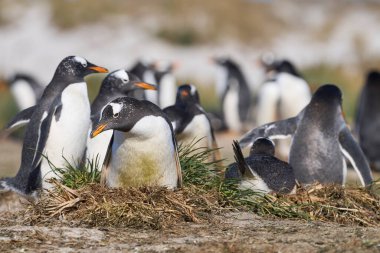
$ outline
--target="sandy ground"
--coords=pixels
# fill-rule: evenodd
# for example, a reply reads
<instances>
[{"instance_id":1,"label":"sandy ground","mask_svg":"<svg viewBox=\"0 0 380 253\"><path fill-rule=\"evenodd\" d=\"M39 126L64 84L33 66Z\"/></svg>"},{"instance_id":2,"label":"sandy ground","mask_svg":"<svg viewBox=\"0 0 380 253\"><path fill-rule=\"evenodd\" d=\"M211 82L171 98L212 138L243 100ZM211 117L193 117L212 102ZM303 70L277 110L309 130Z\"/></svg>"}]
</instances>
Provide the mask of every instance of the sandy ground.
<instances>
[{"instance_id":1,"label":"sandy ground","mask_svg":"<svg viewBox=\"0 0 380 253\"><path fill-rule=\"evenodd\" d=\"M69 224L53 226L29 226L22 220L24 215L16 214L22 207L17 196L13 194L2 194L0 198L0 252L46 252L50 251L59 252L129 252L380 252L380 227L370 228L351 226L344 226L330 223L310 222L262 218L250 213L231 213L220 216L216 216L214 220L207 223L198 224L194 223L183 223L176 226L160 230L141 230L126 228L103 228L73 227ZM2 176L11 176L18 167L20 158L21 146L19 142L7 139L0 141L0 169ZM229 142L236 136L230 134L218 135L219 144L228 148L222 149L222 154L231 161L232 156Z\"/></svg>"}]
</instances>

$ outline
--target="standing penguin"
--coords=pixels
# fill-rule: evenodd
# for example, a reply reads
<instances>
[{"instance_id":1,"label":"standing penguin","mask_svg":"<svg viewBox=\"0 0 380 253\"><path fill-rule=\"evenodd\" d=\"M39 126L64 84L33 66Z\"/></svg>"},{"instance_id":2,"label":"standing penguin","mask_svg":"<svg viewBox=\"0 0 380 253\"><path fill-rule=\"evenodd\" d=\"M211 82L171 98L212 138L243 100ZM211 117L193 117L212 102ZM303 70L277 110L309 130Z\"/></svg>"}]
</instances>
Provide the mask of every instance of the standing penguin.
<instances>
[{"instance_id":1,"label":"standing penguin","mask_svg":"<svg viewBox=\"0 0 380 253\"><path fill-rule=\"evenodd\" d=\"M97 122L101 115L101 111L103 107L116 98L128 96L133 96L136 90L140 90L147 89L156 90L156 86L142 82L140 80L137 76L122 69L114 71L107 75L103 81L98 94L91 106L91 121ZM106 153L113 134L113 130L109 130L102 133L96 138L88 138L87 142L86 159L92 160L96 158L99 164L103 164Z\"/></svg>"},{"instance_id":2,"label":"standing penguin","mask_svg":"<svg viewBox=\"0 0 380 253\"><path fill-rule=\"evenodd\" d=\"M245 159L237 141L233 141L233 147L236 163L229 165L225 173L225 179L235 179L239 180L239 184L242 189L248 189L257 190L266 193L272 192L281 193L290 193L295 190L296 183L292 167L289 164L274 157L275 146L272 140L265 138L257 138L254 142L251 148L249 156Z\"/></svg>"},{"instance_id":3,"label":"standing penguin","mask_svg":"<svg viewBox=\"0 0 380 253\"><path fill-rule=\"evenodd\" d=\"M372 183L372 175L365 157L362 151L354 139L342 116L342 95L340 89L334 85L323 85L314 94L309 104L295 117L284 120L271 123L261 126L250 131L240 140L240 146L243 148L250 144L258 137L267 137L273 139L277 139L292 136L292 140L289 158L289 163L293 168L296 179L301 183L309 184L315 181L322 183L332 183L345 184L347 169L344 156L346 156L357 173L362 184L366 186Z\"/></svg>"},{"instance_id":4,"label":"standing penguin","mask_svg":"<svg viewBox=\"0 0 380 253\"><path fill-rule=\"evenodd\" d=\"M133 98L123 97L112 101L103 108L101 116L98 122L92 122L96 125L91 134L92 138L104 131L114 129L113 141L109 148L107 158L104 165L102 178L109 187L135 187L151 185L165 186L169 188L181 187L182 178L176 143L172 127L166 116L159 107L148 101L140 101Z\"/></svg>"},{"instance_id":5,"label":"standing penguin","mask_svg":"<svg viewBox=\"0 0 380 253\"><path fill-rule=\"evenodd\" d=\"M229 129L238 132L242 131L243 125L247 120L250 108L251 102L251 96L249 88L245 78L238 64L230 59L226 58L214 58L214 62L219 66L219 69L217 83L217 92L222 99L222 105L223 115L225 123Z\"/></svg>"},{"instance_id":6,"label":"standing penguin","mask_svg":"<svg viewBox=\"0 0 380 253\"><path fill-rule=\"evenodd\" d=\"M14 97L18 107L20 111L28 108L35 105L40 98L42 94L45 87L38 83L38 81L30 75L22 73L17 73L14 75L5 82L9 87L13 97Z\"/></svg>"},{"instance_id":7,"label":"standing penguin","mask_svg":"<svg viewBox=\"0 0 380 253\"><path fill-rule=\"evenodd\" d=\"M161 109L170 106L174 104L176 100L176 80L173 74L173 71L175 67L175 64L168 64L168 65L161 68L156 67L155 73L154 74L156 82L158 86L158 91L156 94L157 98L157 102Z\"/></svg>"},{"instance_id":8,"label":"standing penguin","mask_svg":"<svg viewBox=\"0 0 380 253\"><path fill-rule=\"evenodd\" d=\"M215 161L220 160L220 156L216 141L212 127L204 109L201 107L198 92L195 86L190 84L184 84L179 87L177 91L176 103L172 106L168 107L163 110L167 115L173 126L178 142L187 145L195 141L199 141L194 146L194 148L202 148L206 147L210 149L215 149L213 160Z\"/></svg>"},{"instance_id":9,"label":"standing penguin","mask_svg":"<svg viewBox=\"0 0 380 253\"><path fill-rule=\"evenodd\" d=\"M62 60L58 66L51 81L45 90L39 102L35 107L31 116L30 121L26 129L22 152L22 159L20 168L16 176L12 178L6 178L1 183L2 187L9 190L13 190L24 195L34 195L35 191L41 187L45 188L49 186L43 179L54 177L54 173L51 169L49 162L58 167L64 167L66 163L66 159L70 162L78 162L83 156L85 150L88 131L90 124L90 106L87 92L87 88L84 78L88 74L101 72L102 73L107 72L106 68L99 67L78 56L69 56ZM50 160L43 159L44 156Z\"/></svg>"},{"instance_id":10,"label":"standing penguin","mask_svg":"<svg viewBox=\"0 0 380 253\"><path fill-rule=\"evenodd\" d=\"M257 115L256 121L257 125L260 125L279 120L295 116L308 104L311 98L311 94L309 86L305 80L301 76L293 64L286 60L281 61L276 61L270 65L265 67L269 78L264 84L262 84L258 94Z\"/></svg>"},{"instance_id":11,"label":"standing penguin","mask_svg":"<svg viewBox=\"0 0 380 253\"><path fill-rule=\"evenodd\" d=\"M359 143L371 166L374 170L380 171L380 137L378 133L380 128L380 73L377 71L372 71L368 73L366 82L362 90L361 95L358 102L356 118L355 123L355 132L358 137Z\"/></svg>"}]
</instances>

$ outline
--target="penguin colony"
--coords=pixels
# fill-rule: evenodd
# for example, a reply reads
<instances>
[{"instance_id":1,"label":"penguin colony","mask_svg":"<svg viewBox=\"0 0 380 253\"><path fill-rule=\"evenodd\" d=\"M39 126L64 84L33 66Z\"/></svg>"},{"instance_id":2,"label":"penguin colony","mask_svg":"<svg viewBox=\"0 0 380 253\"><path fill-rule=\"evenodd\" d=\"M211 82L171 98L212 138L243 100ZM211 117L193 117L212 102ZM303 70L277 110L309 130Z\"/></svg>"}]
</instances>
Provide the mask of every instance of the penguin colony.
<instances>
[{"instance_id":1,"label":"penguin colony","mask_svg":"<svg viewBox=\"0 0 380 253\"><path fill-rule=\"evenodd\" d=\"M3 131L9 133L21 126L26 126L19 171L15 177L0 179L0 189L14 191L24 196L38 197L41 189L51 188L46 179L59 177L51 166L62 168L69 163L73 164L96 159L102 172L102 182L109 187L165 186L171 190L182 186L182 176L178 153L178 144L186 145L197 139L196 148L218 149L217 141L215 137L212 114L207 113L201 105L199 92L194 84L184 84L177 87L173 72L174 64L158 67L155 63L138 62L130 70L120 69L109 72L106 68L98 66L79 56L68 56L60 62L49 84L45 87L27 75L17 74L6 81L21 111L7 125ZM236 162L229 165L225 171L225 180L236 180L241 189L251 189L265 193L272 192L287 194L295 193L296 183L309 184L316 183L345 185L347 172L346 159L350 162L363 186L370 186L373 180L370 167L380 170L380 143L375 132L380 124L380 113L377 109L380 81L380 73L373 71L369 73L359 101L354 135L352 134L343 117L342 94L339 88L333 84L321 85L312 96L309 86L292 63L286 60L263 59L262 64L266 72L266 79L253 96L247 81L239 65L230 58L220 57L212 60L219 69L216 89L221 101L221 117L225 128L239 134L256 125L237 141L231 141ZM102 82L99 93L90 105L84 77L93 73L108 73ZM288 162L275 157L275 140L289 138ZM209 159L214 162L222 160L217 149ZM248 156L244 157L242 148L252 146ZM353 136L358 136L359 145Z\"/></svg>"}]
</instances>

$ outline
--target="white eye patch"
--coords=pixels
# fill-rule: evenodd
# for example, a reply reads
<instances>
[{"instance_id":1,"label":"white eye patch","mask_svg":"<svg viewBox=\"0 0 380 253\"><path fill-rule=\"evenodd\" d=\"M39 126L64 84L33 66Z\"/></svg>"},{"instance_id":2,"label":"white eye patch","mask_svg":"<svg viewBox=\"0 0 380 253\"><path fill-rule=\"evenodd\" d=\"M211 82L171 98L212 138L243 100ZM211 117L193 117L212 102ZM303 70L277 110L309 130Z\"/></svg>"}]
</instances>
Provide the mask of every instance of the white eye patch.
<instances>
[{"instance_id":1,"label":"white eye patch","mask_svg":"<svg viewBox=\"0 0 380 253\"><path fill-rule=\"evenodd\" d=\"M109 104L112 108L113 112L114 115L119 114L122 109L123 105L124 104L118 103L111 103Z\"/></svg>"},{"instance_id":2,"label":"white eye patch","mask_svg":"<svg viewBox=\"0 0 380 253\"><path fill-rule=\"evenodd\" d=\"M87 66L87 62L84 58L77 56L75 56L74 59L74 61L81 63L83 66Z\"/></svg>"},{"instance_id":3,"label":"white eye patch","mask_svg":"<svg viewBox=\"0 0 380 253\"><path fill-rule=\"evenodd\" d=\"M191 84L190 86L191 90L190 91L192 95L194 95L196 91L196 87L195 86Z\"/></svg>"},{"instance_id":4,"label":"white eye patch","mask_svg":"<svg viewBox=\"0 0 380 253\"><path fill-rule=\"evenodd\" d=\"M125 70L119 70L117 71L112 74L113 76L126 82L130 81L129 80L129 77Z\"/></svg>"}]
</instances>

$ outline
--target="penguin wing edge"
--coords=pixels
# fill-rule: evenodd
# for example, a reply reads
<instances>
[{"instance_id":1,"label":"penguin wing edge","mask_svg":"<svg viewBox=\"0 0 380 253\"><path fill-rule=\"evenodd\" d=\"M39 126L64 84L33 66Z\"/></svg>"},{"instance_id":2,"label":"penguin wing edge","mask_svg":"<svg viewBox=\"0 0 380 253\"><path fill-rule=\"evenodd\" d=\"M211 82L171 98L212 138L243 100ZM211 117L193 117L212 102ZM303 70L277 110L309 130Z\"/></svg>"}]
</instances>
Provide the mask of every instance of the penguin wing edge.
<instances>
[{"instance_id":1,"label":"penguin wing edge","mask_svg":"<svg viewBox=\"0 0 380 253\"><path fill-rule=\"evenodd\" d=\"M24 126L28 124L35 110L35 106L33 106L21 111L9 121L5 128L2 131L1 136L6 136L13 132L19 128Z\"/></svg>"},{"instance_id":2,"label":"penguin wing edge","mask_svg":"<svg viewBox=\"0 0 380 253\"><path fill-rule=\"evenodd\" d=\"M242 149L253 143L256 139L260 137L264 137L272 139L282 139L290 137L297 129L298 117L289 118L284 120L274 122L263 125L259 127L255 128L248 132L240 139L239 144Z\"/></svg>"},{"instance_id":3,"label":"penguin wing edge","mask_svg":"<svg viewBox=\"0 0 380 253\"><path fill-rule=\"evenodd\" d=\"M373 180L372 174L368 163L363 152L359 146L354 139L350 131L347 126L343 126L345 127L340 131L339 136L339 141L341 146L342 152L347 159L348 159L358 175L363 186L367 186L371 184Z\"/></svg>"}]
</instances>

